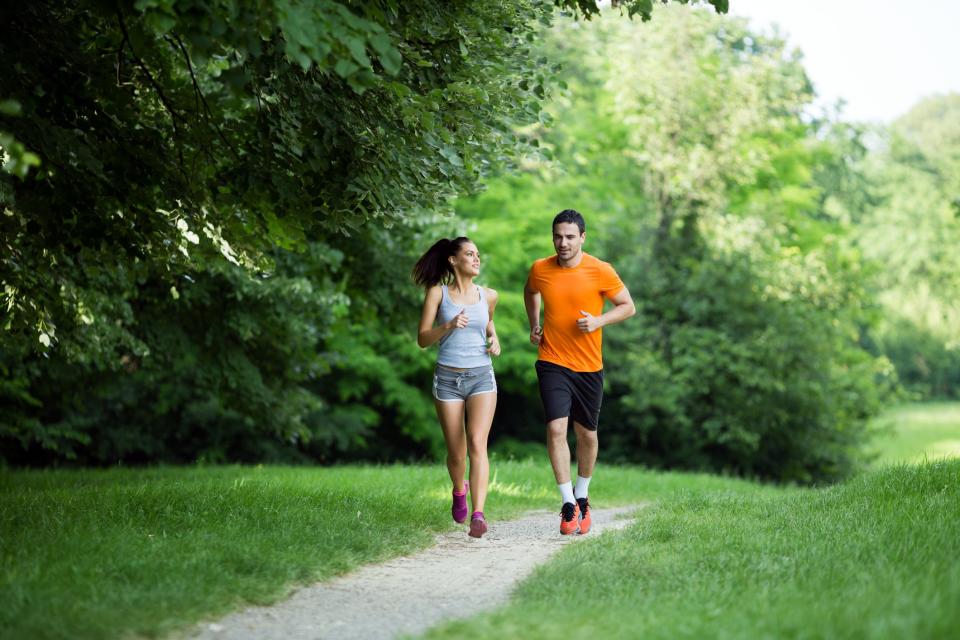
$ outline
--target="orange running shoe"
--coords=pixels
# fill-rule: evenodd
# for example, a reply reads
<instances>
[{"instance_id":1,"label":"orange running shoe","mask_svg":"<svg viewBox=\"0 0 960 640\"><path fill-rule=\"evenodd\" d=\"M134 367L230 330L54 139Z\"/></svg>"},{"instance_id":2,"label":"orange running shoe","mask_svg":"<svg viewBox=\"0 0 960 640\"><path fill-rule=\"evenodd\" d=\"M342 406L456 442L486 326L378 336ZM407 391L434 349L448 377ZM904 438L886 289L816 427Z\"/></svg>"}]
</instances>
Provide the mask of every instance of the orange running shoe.
<instances>
[{"instance_id":1,"label":"orange running shoe","mask_svg":"<svg viewBox=\"0 0 960 640\"><path fill-rule=\"evenodd\" d=\"M561 512L560 533L563 535L568 535L576 532L579 524L578 519L578 508L576 504L572 503L563 503Z\"/></svg>"},{"instance_id":2,"label":"orange running shoe","mask_svg":"<svg viewBox=\"0 0 960 640\"><path fill-rule=\"evenodd\" d=\"M584 498L578 498L577 501L579 509L579 515L580 519L579 526L579 532L581 535L589 533L592 523L588 498Z\"/></svg>"}]
</instances>

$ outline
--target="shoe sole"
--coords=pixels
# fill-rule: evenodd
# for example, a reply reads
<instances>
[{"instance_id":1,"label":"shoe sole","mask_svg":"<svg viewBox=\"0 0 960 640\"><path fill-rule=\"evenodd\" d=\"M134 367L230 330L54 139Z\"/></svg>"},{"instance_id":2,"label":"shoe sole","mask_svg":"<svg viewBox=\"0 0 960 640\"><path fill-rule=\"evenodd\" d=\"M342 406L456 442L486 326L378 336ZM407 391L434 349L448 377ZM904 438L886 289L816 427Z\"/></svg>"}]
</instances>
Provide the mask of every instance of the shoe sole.
<instances>
[{"instance_id":1,"label":"shoe sole","mask_svg":"<svg viewBox=\"0 0 960 640\"><path fill-rule=\"evenodd\" d=\"M481 538L488 530L487 524L484 522L475 520L471 522L470 529L468 535L474 538ZM475 527L474 524L474 523L480 522L480 526Z\"/></svg>"}]
</instances>

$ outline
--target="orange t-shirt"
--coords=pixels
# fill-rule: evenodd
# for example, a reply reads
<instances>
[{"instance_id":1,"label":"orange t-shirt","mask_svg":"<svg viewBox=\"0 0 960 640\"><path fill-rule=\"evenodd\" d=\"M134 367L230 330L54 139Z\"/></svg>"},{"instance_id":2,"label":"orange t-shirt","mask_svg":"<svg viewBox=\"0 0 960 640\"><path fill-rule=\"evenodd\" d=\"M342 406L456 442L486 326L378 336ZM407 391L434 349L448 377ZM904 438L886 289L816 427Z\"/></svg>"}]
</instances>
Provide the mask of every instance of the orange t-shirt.
<instances>
[{"instance_id":1,"label":"orange t-shirt","mask_svg":"<svg viewBox=\"0 0 960 640\"><path fill-rule=\"evenodd\" d=\"M577 372L594 372L602 369L602 328L590 333L581 332L576 323L582 316L581 310L597 316L602 313L605 298L612 298L624 288L624 283L610 264L584 253L580 264L572 268L560 267L556 256L536 260L531 268L528 280L529 288L541 293L544 310L543 336L539 348L539 359L562 366Z\"/></svg>"}]
</instances>

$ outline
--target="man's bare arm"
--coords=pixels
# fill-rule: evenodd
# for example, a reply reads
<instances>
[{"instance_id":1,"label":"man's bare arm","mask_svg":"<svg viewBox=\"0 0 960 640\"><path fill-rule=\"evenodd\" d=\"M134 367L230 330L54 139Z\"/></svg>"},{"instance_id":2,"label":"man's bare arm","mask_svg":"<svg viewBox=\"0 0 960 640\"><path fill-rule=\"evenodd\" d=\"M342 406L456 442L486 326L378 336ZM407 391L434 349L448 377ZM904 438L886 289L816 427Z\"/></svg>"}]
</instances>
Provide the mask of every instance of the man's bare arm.
<instances>
[{"instance_id":1,"label":"man's bare arm","mask_svg":"<svg viewBox=\"0 0 960 640\"><path fill-rule=\"evenodd\" d=\"M542 330L540 326L541 295L539 291L532 289L528 280L524 288L524 300L530 327L530 342L538 346L542 337Z\"/></svg>"},{"instance_id":2,"label":"man's bare arm","mask_svg":"<svg viewBox=\"0 0 960 640\"><path fill-rule=\"evenodd\" d=\"M581 310L580 312L583 317L577 320L577 324L581 331L588 333L592 332L601 327L621 322L636 314L636 309L634 303L628 290L625 286L621 291L611 298L614 307L602 315L594 316L585 311Z\"/></svg>"}]
</instances>

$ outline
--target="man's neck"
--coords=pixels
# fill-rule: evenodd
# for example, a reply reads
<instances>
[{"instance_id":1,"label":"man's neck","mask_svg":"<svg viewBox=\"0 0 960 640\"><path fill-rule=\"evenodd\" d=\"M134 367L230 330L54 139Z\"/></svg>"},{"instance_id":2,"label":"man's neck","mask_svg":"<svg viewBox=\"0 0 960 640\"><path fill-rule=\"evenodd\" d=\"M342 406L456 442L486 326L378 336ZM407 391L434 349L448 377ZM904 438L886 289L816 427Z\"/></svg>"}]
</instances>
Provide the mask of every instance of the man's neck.
<instances>
[{"instance_id":1,"label":"man's neck","mask_svg":"<svg viewBox=\"0 0 960 640\"><path fill-rule=\"evenodd\" d=\"M564 260L557 256L557 261L559 266L563 268L573 268L577 267L581 263L584 254L581 249L575 256L567 260Z\"/></svg>"}]
</instances>

